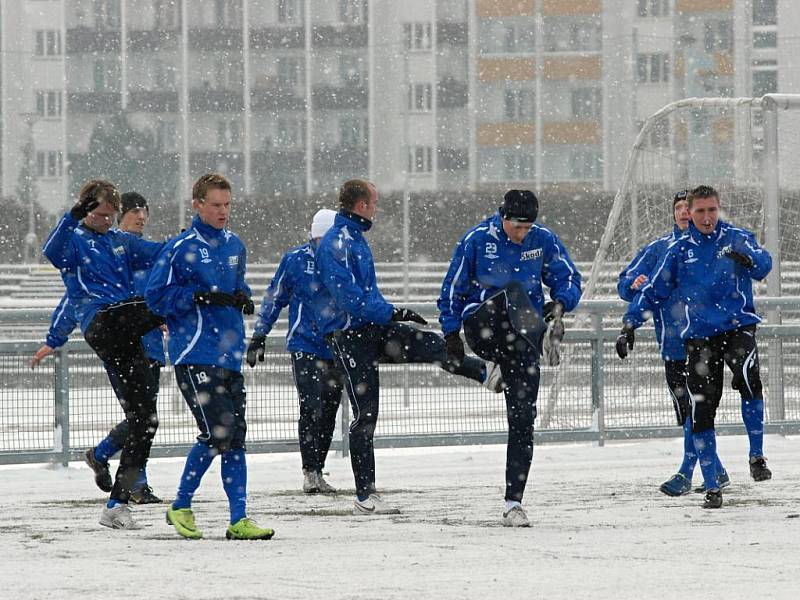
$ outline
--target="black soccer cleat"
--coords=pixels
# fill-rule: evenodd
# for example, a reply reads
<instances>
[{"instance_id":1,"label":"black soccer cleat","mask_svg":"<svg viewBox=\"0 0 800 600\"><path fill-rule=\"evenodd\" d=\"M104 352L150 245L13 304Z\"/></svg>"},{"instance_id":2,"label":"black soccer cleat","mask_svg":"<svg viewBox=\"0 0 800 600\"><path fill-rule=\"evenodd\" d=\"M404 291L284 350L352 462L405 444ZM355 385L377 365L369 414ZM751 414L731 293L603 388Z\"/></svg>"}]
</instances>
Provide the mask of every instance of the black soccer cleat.
<instances>
[{"instance_id":1,"label":"black soccer cleat","mask_svg":"<svg viewBox=\"0 0 800 600\"><path fill-rule=\"evenodd\" d=\"M113 484L109 470L108 463L102 463L95 458L95 448L93 447L85 451L84 459L87 465L93 470L95 482L98 488L105 492L109 492L112 490Z\"/></svg>"},{"instance_id":2,"label":"black soccer cleat","mask_svg":"<svg viewBox=\"0 0 800 600\"><path fill-rule=\"evenodd\" d=\"M162 499L155 495L152 489L149 485L145 484L143 486L131 491L130 498L130 502L137 504L152 504L163 503Z\"/></svg>"},{"instance_id":3,"label":"black soccer cleat","mask_svg":"<svg viewBox=\"0 0 800 600\"><path fill-rule=\"evenodd\" d=\"M761 456L755 456L750 458L749 464L751 477L757 482L772 479L772 471L767 467L765 457Z\"/></svg>"},{"instance_id":4,"label":"black soccer cleat","mask_svg":"<svg viewBox=\"0 0 800 600\"><path fill-rule=\"evenodd\" d=\"M702 508L707 509L717 509L721 508L723 503L722 495L721 490L717 489L715 490L708 490L706 493L702 507Z\"/></svg>"}]
</instances>

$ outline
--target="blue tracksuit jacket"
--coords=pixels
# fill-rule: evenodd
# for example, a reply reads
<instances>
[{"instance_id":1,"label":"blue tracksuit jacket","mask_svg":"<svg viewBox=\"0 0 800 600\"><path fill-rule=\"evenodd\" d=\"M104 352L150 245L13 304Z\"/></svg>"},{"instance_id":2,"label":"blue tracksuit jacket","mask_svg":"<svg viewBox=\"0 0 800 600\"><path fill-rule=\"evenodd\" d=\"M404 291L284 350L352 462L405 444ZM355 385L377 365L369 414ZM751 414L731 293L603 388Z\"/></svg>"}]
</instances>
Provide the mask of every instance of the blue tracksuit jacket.
<instances>
[{"instance_id":1,"label":"blue tracksuit jacket","mask_svg":"<svg viewBox=\"0 0 800 600\"><path fill-rule=\"evenodd\" d=\"M146 289L145 300L152 311L166 318L170 336L169 351L171 361L174 365L187 364L212 365L239 372L245 347L243 316L236 307L194 304L194 292L213 290L233 294L240 289L251 295L249 286L245 283L246 250L241 240L227 229L217 229L205 224L196 215L189 229L167 244L153 267Z\"/></svg>"},{"instance_id":2,"label":"blue tracksuit jacket","mask_svg":"<svg viewBox=\"0 0 800 600\"><path fill-rule=\"evenodd\" d=\"M684 234L676 224L672 233L661 237L641 248L627 268L620 273L617 287L620 298L630 303L623 320L637 328L645 322L650 314L653 317L655 332L663 360L675 361L685 359L685 347L680 335L685 311L677 288L666 301L657 306L653 305L639 290L632 290L631 285L641 273L649 277L662 260L669 246Z\"/></svg>"},{"instance_id":3,"label":"blue tracksuit jacket","mask_svg":"<svg viewBox=\"0 0 800 600\"><path fill-rule=\"evenodd\" d=\"M669 299L676 287L684 306L684 317L680 334L682 339L708 338L745 326L759 323L761 319L755 312L752 289L752 279L762 280L771 270L772 260L768 252L760 247L751 232L733 226L720 220L710 235L701 234L691 222L687 232L671 244L642 291L651 302L657 305ZM741 266L723 255L730 249L750 257L754 264L750 269Z\"/></svg>"},{"instance_id":4,"label":"blue tracksuit jacket","mask_svg":"<svg viewBox=\"0 0 800 600\"><path fill-rule=\"evenodd\" d=\"M320 283L315 276L315 245L313 241L291 249L283 256L276 272L264 295L255 325L254 333L268 335L283 309L289 305L289 328L286 337L289 352L304 352L329 360L334 357L318 330L314 309L315 297L319 291Z\"/></svg>"},{"instance_id":5,"label":"blue tracksuit jacket","mask_svg":"<svg viewBox=\"0 0 800 600\"><path fill-rule=\"evenodd\" d=\"M50 262L60 270L70 301L84 334L99 308L127 300L136 295L134 272L150 268L164 244L145 240L132 234L113 229L102 235L81 225L67 212L45 242L43 252Z\"/></svg>"},{"instance_id":6,"label":"blue tracksuit jacket","mask_svg":"<svg viewBox=\"0 0 800 600\"><path fill-rule=\"evenodd\" d=\"M363 233L372 225L369 221L344 210L336 215L334 224L322 238L316 251L317 275L321 284L320 291L315 302L315 311L320 332L324 336L336 330L356 329L370 322L382 325L390 323L394 306L387 302L378 289L373 256Z\"/></svg>"},{"instance_id":7,"label":"blue tracksuit jacket","mask_svg":"<svg viewBox=\"0 0 800 600\"><path fill-rule=\"evenodd\" d=\"M447 273L443 282L438 304L440 315L439 320L445 335L459 330L464 319L477 310L481 303L513 281L520 281L533 305L541 313L544 302L543 283L549 287L551 299L561 301L567 311L574 309L581 296L581 276L556 234L542 226L535 224L520 245L512 242L502 229L502 217L498 213L469 230L457 244Z\"/></svg>"}]
</instances>

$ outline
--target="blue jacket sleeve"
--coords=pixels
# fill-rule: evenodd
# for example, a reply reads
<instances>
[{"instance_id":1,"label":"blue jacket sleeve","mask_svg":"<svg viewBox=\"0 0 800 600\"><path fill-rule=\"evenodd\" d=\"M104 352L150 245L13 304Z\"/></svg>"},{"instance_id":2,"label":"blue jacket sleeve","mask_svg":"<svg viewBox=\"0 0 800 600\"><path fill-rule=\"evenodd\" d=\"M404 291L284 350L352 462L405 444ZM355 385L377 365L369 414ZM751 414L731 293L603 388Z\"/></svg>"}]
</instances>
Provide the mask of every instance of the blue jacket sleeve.
<instances>
[{"instance_id":1,"label":"blue jacket sleeve","mask_svg":"<svg viewBox=\"0 0 800 600\"><path fill-rule=\"evenodd\" d=\"M349 314L377 324L388 324L391 320L394 307L384 299L376 289L373 293L369 293L360 286L356 281L350 266L353 259L350 255L348 246L343 239L338 239L328 244L321 244L317 253L318 267L321 277L322 283L335 300L337 306Z\"/></svg>"},{"instance_id":2,"label":"blue jacket sleeve","mask_svg":"<svg viewBox=\"0 0 800 600\"><path fill-rule=\"evenodd\" d=\"M78 266L78 256L73 245L73 233L79 222L72 217L68 212L60 220L55 228L48 237L43 247L43 253L50 262L58 269L63 269Z\"/></svg>"},{"instance_id":3,"label":"blue jacket sleeve","mask_svg":"<svg viewBox=\"0 0 800 600\"><path fill-rule=\"evenodd\" d=\"M642 287L641 291L652 305L657 305L671 296L673 289L677 286L676 275L677 277L678 255L680 251L680 247L676 241L668 250L663 258L649 278L648 282Z\"/></svg>"},{"instance_id":4,"label":"blue jacket sleeve","mask_svg":"<svg viewBox=\"0 0 800 600\"><path fill-rule=\"evenodd\" d=\"M236 290L244 291L248 297L252 297L252 290L246 281L245 277L247 265L247 253L246 248L243 243L242 246L241 251L239 255Z\"/></svg>"},{"instance_id":5,"label":"blue jacket sleeve","mask_svg":"<svg viewBox=\"0 0 800 600\"><path fill-rule=\"evenodd\" d=\"M545 249L542 273L542 280L550 289L550 296L553 301L558 300L563 304L566 311L571 311L576 307L582 295L581 282L581 276L558 237L551 232L547 232L549 238L544 245Z\"/></svg>"},{"instance_id":6,"label":"blue jacket sleeve","mask_svg":"<svg viewBox=\"0 0 800 600\"><path fill-rule=\"evenodd\" d=\"M442 327L442 331L446 335L460 330L462 322L461 316L465 305L465 299L469 291L475 269L473 247L467 239L462 238L455 248L448 271L443 281L440 296L437 303L440 312L439 321Z\"/></svg>"},{"instance_id":7,"label":"blue jacket sleeve","mask_svg":"<svg viewBox=\"0 0 800 600\"><path fill-rule=\"evenodd\" d=\"M753 235L742 233L738 235L733 244L733 249L749 257L753 260L753 266L746 270L753 279L760 280L764 279L769 273L772 267L772 258L768 251L760 246Z\"/></svg>"},{"instance_id":8,"label":"blue jacket sleeve","mask_svg":"<svg viewBox=\"0 0 800 600\"><path fill-rule=\"evenodd\" d=\"M635 329L644 324L653 314L654 308L652 304L645 294L638 292L632 301L628 305L627 311L623 317L623 322L632 325Z\"/></svg>"},{"instance_id":9,"label":"blue jacket sleeve","mask_svg":"<svg viewBox=\"0 0 800 600\"><path fill-rule=\"evenodd\" d=\"M292 275L290 271L291 255L286 253L282 259L275 274L265 292L254 328L254 333L266 335L270 332L281 312L289 303L292 291Z\"/></svg>"},{"instance_id":10,"label":"blue jacket sleeve","mask_svg":"<svg viewBox=\"0 0 800 600\"><path fill-rule=\"evenodd\" d=\"M167 242L157 242L146 240L132 234L127 234L126 238L130 246L131 252L131 266L134 271L145 270L150 269L165 246Z\"/></svg>"},{"instance_id":11,"label":"blue jacket sleeve","mask_svg":"<svg viewBox=\"0 0 800 600\"><path fill-rule=\"evenodd\" d=\"M617 288L618 293L621 299L627 302L633 301L638 292L631 287L638 276L643 274L649 276L653 270L657 259L657 255L654 244L649 244L639 250L634 258L628 266L620 273Z\"/></svg>"},{"instance_id":12,"label":"blue jacket sleeve","mask_svg":"<svg viewBox=\"0 0 800 600\"><path fill-rule=\"evenodd\" d=\"M185 314L194 308L194 287L182 285L183 278L181 272L185 261L181 246L183 238L177 239L179 240L168 243L156 260L151 270L145 292L145 300L148 307L156 314L163 316L177 316Z\"/></svg>"},{"instance_id":13,"label":"blue jacket sleeve","mask_svg":"<svg viewBox=\"0 0 800 600\"><path fill-rule=\"evenodd\" d=\"M68 298L68 295L65 293L51 316L51 324L46 339L46 344L53 349L63 346L68 340L69 336L78 324L74 309Z\"/></svg>"}]
</instances>

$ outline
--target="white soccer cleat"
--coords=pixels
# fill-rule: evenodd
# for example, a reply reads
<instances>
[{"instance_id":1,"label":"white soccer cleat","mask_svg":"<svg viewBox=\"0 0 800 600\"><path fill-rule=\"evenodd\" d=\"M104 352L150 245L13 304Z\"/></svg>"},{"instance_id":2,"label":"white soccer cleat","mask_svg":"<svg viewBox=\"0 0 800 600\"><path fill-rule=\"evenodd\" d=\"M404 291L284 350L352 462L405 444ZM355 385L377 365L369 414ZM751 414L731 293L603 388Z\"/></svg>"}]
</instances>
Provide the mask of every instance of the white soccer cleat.
<instances>
[{"instance_id":1,"label":"white soccer cleat","mask_svg":"<svg viewBox=\"0 0 800 600\"><path fill-rule=\"evenodd\" d=\"M495 393L501 392L505 386L499 364L488 361L486 363L486 378L483 384L486 388Z\"/></svg>"},{"instance_id":2,"label":"white soccer cleat","mask_svg":"<svg viewBox=\"0 0 800 600\"><path fill-rule=\"evenodd\" d=\"M105 507L102 512L99 522L102 525L114 529L133 530L142 529L141 525L134 519L131 511L127 504L117 504L112 508Z\"/></svg>"},{"instance_id":3,"label":"white soccer cleat","mask_svg":"<svg viewBox=\"0 0 800 600\"><path fill-rule=\"evenodd\" d=\"M520 505L515 505L509 510L503 513L502 525L506 527L530 527L530 523L524 510Z\"/></svg>"},{"instance_id":4,"label":"white soccer cleat","mask_svg":"<svg viewBox=\"0 0 800 600\"><path fill-rule=\"evenodd\" d=\"M354 503L354 514L359 515L384 514L400 514L400 510L385 503L381 497L377 494L373 493L368 496L368 498L362 501L356 499Z\"/></svg>"}]
</instances>

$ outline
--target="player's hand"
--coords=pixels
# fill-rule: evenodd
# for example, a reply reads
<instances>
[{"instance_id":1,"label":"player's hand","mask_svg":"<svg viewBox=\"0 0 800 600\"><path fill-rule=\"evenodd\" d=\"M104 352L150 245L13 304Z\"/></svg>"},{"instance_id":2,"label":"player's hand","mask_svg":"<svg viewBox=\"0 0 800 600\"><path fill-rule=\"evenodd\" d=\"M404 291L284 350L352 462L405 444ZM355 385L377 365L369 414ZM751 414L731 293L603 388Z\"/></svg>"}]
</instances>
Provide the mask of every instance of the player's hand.
<instances>
[{"instance_id":1,"label":"player's hand","mask_svg":"<svg viewBox=\"0 0 800 600\"><path fill-rule=\"evenodd\" d=\"M246 361L250 367L255 367L257 359L260 362L264 362L265 358L265 342L266 336L262 334L253 334L246 351Z\"/></svg>"},{"instance_id":2,"label":"player's hand","mask_svg":"<svg viewBox=\"0 0 800 600\"><path fill-rule=\"evenodd\" d=\"M545 302L543 309L543 317L546 322L548 322L554 319L560 320L563 316L564 312L564 304L559 300Z\"/></svg>"},{"instance_id":3,"label":"player's hand","mask_svg":"<svg viewBox=\"0 0 800 600\"><path fill-rule=\"evenodd\" d=\"M723 255L724 256L732 260L745 268L749 268L753 267L754 263L751 257L741 253L733 250L727 247Z\"/></svg>"},{"instance_id":4,"label":"player's hand","mask_svg":"<svg viewBox=\"0 0 800 600\"><path fill-rule=\"evenodd\" d=\"M36 351L36 352L32 357L29 363L30 369L35 369L46 357L51 355L54 353L54 349L48 345L44 345Z\"/></svg>"},{"instance_id":5,"label":"player's hand","mask_svg":"<svg viewBox=\"0 0 800 600\"><path fill-rule=\"evenodd\" d=\"M194 293L194 300L196 304L234 307L238 307L238 301L235 295L223 292L215 291L198 291Z\"/></svg>"},{"instance_id":6,"label":"player's hand","mask_svg":"<svg viewBox=\"0 0 800 600\"><path fill-rule=\"evenodd\" d=\"M633 350L635 341L635 329L630 324L625 323L616 341L616 351L620 359L624 359L628 356L629 350Z\"/></svg>"},{"instance_id":7,"label":"player's hand","mask_svg":"<svg viewBox=\"0 0 800 600\"><path fill-rule=\"evenodd\" d=\"M391 320L395 322L414 322L423 325L427 325L428 323L423 317L411 309L395 307L392 315Z\"/></svg>"},{"instance_id":8,"label":"player's hand","mask_svg":"<svg viewBox=\"0 0 800 600\"><path fill-rule=\"evenodd\" d=\"M639 274L630 286L632 290L638 290L648 281L648 277L644 274Z\"/></svg>"},{"instance_id":9,"label":"player's hand","mask_svg":"<svg viewBox=\"0 0 800 600\"><path fill-rule=\"evenodd\" d=\"M255 306L251 298L247 294L244 290L237 290L234 296L237 302L237 308L239 308L243 314L248 315L253 315L255 311Z\"/></svg>"},{"instance_id":10,"label":"player's hand","mask_svg":"<svg viewBox=\"0 0 800 600\"><path fill-rule=\"evenodd\" d=\"M70 215L75 219L79 221L85 218L85 217L99 206L99 201L92 195L87 195L83 200L79 200L70 210Z\"/></svg>"},{"instance_id":11,"label":"player's hand","mask_svg":"<svg viewBox=\"0 0 800 600\"><path fill-rule=\"evenodd\" d=\"M448 358L456 362L461 363L465 357L465 350L463 342L458 331L454 331L444 336Z\"/></svg>"}]
</instances>

